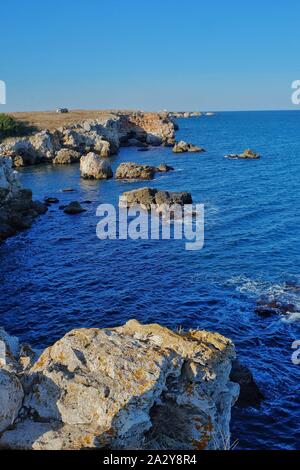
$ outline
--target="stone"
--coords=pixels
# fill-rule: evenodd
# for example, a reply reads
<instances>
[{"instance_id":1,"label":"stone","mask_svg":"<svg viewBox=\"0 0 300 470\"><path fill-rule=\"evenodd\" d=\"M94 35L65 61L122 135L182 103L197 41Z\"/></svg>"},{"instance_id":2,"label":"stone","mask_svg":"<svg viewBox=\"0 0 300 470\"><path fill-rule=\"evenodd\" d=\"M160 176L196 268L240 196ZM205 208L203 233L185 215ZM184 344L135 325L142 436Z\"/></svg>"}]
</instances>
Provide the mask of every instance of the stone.
<instances>
[{"instance_id":1,"label":"stone","mask_svg":"<svg viewBox=\"0 0 300 470\"><path fill-rule=\"evenodd\" d=\"M173 148L173 152L176 153L194 152L198 153L201 152L205 152L205 150L204 149L190 143L188 143L184 141L178 141L180 142L176 142Z\"/></svg>"},{"instance_id":2,"label":"stone","mask_svg":"<svg viewBox=\"0 0 300 470\"><path fill-rule=\"evenodd\" d=\"M174 169L174 168L163 163L164 164L160 164L157 168L156 166L156 171L159 172L166 172L173 171Z\"/></svg>"},{"instance_id":3,"label":"stone","mask_svg":"<svg viewBox=\"0 0 300 470\"><path fill-rule=\"evenodd\" d=\"M241 154L232 154L226 155L226 158L235 159L259 159L260 157L261 156L257 153L256 153L249 149L247 149Z\"/></svg>"},{"instance_id":4,"label":"stone","mask_svg":"<svg viewBox=\"0 0 300 470\"><path fill-rule=\"evenodd\" d=\"M0 367L0 433L6 429L13 424L21 408L24 395L23 389L20 381L16 375Z\"/></svg>"},{"instance_id":5,"label":"stone","mask_svg":"<svg viewBox=\"0 0 300 470\"><path fill-rule=\"evenodd\" d=\"M71 149L63 148L57 152L55 157L53 161L54 164L69 164L73 163L81 161L80 160L81 156L80 152Z\"/></svg>"},{"instance_id":6,"label":"stone","mask_svg":"<svg viewBox=\"0 0 300 470\"><path fill-rule=\"evenodd\" d=\"M7 238L15 234L17 231L29 228L37 216L43 213L47 210L46 205L32 200L32 193L30 190L22 188L19 181L18 173L12 169L12 159L7 157L2 157L0 160L0 243Z\"/></svg>"},{"instance_id":7,"label":"stone","mask_svg":"<svg viewBox=\"0 0 300 470\"><path fill-rule=\"evenodd\" d=\"M80 162L80 167L81 177L85 178L96 179L108 179L113 177L113 173L111 167L108 162L100 157L95 153L91 152L86 155L81 157Z\"/></svg>"},{"instance_id":8,"label":"stone","mask_svg":"<svg viewBox=\"0 0 300 470\"><path fill-rule=\"evenodd\" d=\"M44 200L44 202L48 205L59 203L59 199L55 197L45 197Z\"/></svg>"},{"instance_id":9,"label":"stone","mask_svg":"<svg viewBox=\"0 0 300 470\"><path fill-rule=\"evenodd\" d=\"M139 179L144 180L153 179L156 170L155 167L147 165L142 165L131 162L127 162L125 163L121 163L118 167L115 174L115 179Z\"/></svg>"},{"instance_id":10,"label":"stone","mask_svg":"<svg viewBox=\"0 0 300 470\"><path fill-rule=\"evenodd\" d=\"M282 302L281 300L273 299L263 298L258 300L256 305L255 312L260 316L265 318L276 315L287 315L291 313L295 313L297 311L297 307L293 304L286 302Z\"/></svg>"},{"instance_id":11,"label":"stone","mask_svg":"<svg viewBox=\"0 0 300 470\"><path fill-rule=\"evenodd\" d=\"M66 206L61 206L61 207L64 211L64 213L72 215L78 214L86 211L87 210L83 208L78 201L75 201L70 203Z\"/></svg>"},{"instance_id":12,"label":"stone","mask_svg":"<svg viewBox=\"0 0 300 470\"><path fill-rule=\"evenodd\" d=\"M151 188L146 187L135 190L124 192L119 199L119 203L120 207L126 206L130 207L131 206L140 205L142 209L151 210L152 205L157 209L163 206L170 207L176 204L182 206L186 204L192 204L192 197L190 193L186 192L172 192L159 190Z\"/></svg>"},{"instance_id":13,"label":"stone","mask_svg":"<svg viewBox=\"0 0 300 470\"><path fill-rule=\"evenodd\" d=\"M240 388L240 393L236 405L242 408L249 407L259 407L262 401L264 400L264 396L257 385L249 368L242 364L241 364L239 360L235 360L232 365L232 369L230 375L230 379L231 381L239 384Z\"/></svg>"},{"instance_id":14,"label":"stone","mask_svg":"<svg viewBox=\"0 0 300 470\"><path fill-rule=\"evenodd\" d=\"M231 341L219 334L202 331L190 331L186 333L175 333L159 325L143 325L132 319L122 327L99 329L94 328L73 330L43 352L33 366L24 372L27 386L22 409L13 427L3 432L0 438L0 447L9 449L70 450L99 448L120 449L178 449L193 450L221 448L230 438L230 424L231 408L238 396L239 386L228 379L232 362L235 358L235 349Z\"/></svg>"}]
</instances>

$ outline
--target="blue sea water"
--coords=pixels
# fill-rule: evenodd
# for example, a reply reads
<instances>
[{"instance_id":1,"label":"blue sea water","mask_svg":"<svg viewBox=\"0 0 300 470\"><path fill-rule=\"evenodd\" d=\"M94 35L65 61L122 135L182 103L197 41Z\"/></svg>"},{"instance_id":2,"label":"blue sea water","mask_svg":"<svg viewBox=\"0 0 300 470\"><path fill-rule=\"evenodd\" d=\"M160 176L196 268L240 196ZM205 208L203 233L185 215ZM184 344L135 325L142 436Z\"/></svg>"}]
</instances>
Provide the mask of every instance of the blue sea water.
<instances>
[{"instance_id":1,"label":"blue sea water","mask_svg":"<svg viewBox=\"0 0 300 470\"><path fill-rule=\"evenodd\" d=\"M35 199L57 196L62 204L75 200L91 200L86 212L77 216L67 216L55 205L28 230L10 239L0 247L0 322L9 332L38 347L46 347L71 329L79 327L103 327L119 325L132 317L144 322L157 322L173 328L201 328L219 332L231 338L235 343L240 360L249 367L266 398L260 408L233 409L232 424L232 438L238 440L239 449L300 449L300 365L293 365L291 358L293 341L300 338L300 315L261 318L255 312L255 303L263 294L290 301L300 308L300 291L286 289L286 283L300 285L299 264L300 242L299 238L300 164L300 112L237 112L219 113L214 116L179 120L178 138L203 146L207 153L195 154L173 154L170 148L154 148L145 153L133 148L123 148L117 156L111 158L113 169L122 161L131 161L153 164L166 163L174 167L174 172L158 175L150 185L156 188L191 192L194 202L205 203L205 247L200 251L186 251L183 240L166 240L99 240L96 236L96 208L100 202L116 203L121 192L144 186L145 182L119 182L114 180L95 182L80 179L78 165L28 167L21 171L23 186L32 188ZM229 153L239 153L250 147L262 155L260 160L250 161L230 160L223 157ZM66 187L75 188L73 193L61 192Z\"/></svg>"}]
</instances>

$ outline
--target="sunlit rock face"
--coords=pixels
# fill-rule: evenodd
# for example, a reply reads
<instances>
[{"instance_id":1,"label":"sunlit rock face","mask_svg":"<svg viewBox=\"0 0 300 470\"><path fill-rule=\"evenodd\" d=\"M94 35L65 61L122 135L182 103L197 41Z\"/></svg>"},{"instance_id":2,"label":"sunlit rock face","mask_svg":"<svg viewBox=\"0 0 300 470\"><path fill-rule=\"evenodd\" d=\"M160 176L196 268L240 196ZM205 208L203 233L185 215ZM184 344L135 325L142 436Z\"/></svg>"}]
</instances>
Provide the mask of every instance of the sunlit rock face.
<instances>
[{"instance_id":1,"label":"sunlit rock face","mask_svg":"<svg viewBox=\"0 0 300 470\"><path fill-rule=\"evenodd\" d=\"M187 333L175 333L156 324L144 326L132 319L122 327L107 329L74 329L42 353L32 367L23 371L21 380L25 391L23 403L14 427L4 430L8 421L0 419L0 425L3 432L0 439L1 447L16 449L77 449L106 447L113 449L218 449L230 441L230 424L231 408L238 395L239 387L229 380L232 361L236 357L233 342L218 334L201 331L191 331ZM7 385L0 382L0 391L6 393ZM19 374L16 365L15 378ZM19 359L17 355L14 360L19 364Z\"/></svg>"}]
</instances>

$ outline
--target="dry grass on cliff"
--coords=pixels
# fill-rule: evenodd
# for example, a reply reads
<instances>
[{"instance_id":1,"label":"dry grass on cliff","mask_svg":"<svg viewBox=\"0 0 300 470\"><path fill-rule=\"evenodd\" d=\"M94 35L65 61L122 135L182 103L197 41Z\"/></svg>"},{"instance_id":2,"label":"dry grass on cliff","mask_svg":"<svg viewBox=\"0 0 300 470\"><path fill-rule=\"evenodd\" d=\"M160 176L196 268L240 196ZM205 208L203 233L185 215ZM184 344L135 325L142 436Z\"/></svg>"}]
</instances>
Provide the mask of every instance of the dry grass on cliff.
<instances>
[{"instance_id":1,"label":"dry grass on cliff","mask_svg":"<svg viewBox=\"0 0 300 470\"><path fill-rule=\"evenodd\" d=\"M89 119L104 119L119 111L105 110L72 110L67 113L56 113L55 111L37 112L21 112L7 113L18 121L25 122L29 126L40 130L45 129L53 130L59 127L66 127L70 125L79 123L84 120ZM124 111L125 113L130 111Z\"/></svg>"}]
</instances>

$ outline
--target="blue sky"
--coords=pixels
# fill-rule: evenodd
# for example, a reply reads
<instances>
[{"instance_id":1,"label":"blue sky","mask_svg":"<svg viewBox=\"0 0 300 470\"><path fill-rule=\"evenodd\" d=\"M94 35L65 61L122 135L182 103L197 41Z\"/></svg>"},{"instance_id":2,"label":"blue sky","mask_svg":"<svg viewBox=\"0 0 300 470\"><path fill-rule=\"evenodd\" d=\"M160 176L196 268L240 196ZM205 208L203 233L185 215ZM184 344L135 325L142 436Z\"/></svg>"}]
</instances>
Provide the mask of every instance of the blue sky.
<instances>
[{"instance_id":1,"label":"blue sky","mask_svg":"<svg viewBox=\"0 0 300 470\"><path fill-rule=\"evenodd\" d=\"M59 0L15 0L11 2L1 2L0 11L1 29L0 77L7 84L7 105L0 105L0 112L15 110L46 110L60 106L74 108L138 108L148 110L169 109L182 110L297 109L291 102L291 82L300 78L299 46L300 42L300 0L273 1L199 0Z\"/></svg>"}]
</instances>

